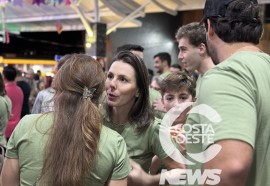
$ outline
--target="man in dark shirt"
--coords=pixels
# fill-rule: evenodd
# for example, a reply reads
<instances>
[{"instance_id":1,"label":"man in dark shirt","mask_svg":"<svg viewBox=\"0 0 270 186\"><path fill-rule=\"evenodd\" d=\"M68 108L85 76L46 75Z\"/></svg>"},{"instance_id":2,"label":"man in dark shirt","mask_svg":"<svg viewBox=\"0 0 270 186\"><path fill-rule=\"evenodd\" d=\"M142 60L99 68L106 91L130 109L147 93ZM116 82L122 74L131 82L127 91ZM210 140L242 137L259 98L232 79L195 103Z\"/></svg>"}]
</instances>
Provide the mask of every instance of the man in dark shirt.
<instances>
[{"instance_id":1,"label":"man in dark shirt","mask_svg":"<svg viewBox=\"0 0 270 186\"><path fill-rule=\"evenodd\" d=\"M17 71L16 84L20 87L22 91L24 96L22 108L21 114L21 118L28 114L30 114L29 103L29 98L31 90L31 89L28 83L27 82L23 80L22 73L21 71Z\"/></svg>"}]
</instances>

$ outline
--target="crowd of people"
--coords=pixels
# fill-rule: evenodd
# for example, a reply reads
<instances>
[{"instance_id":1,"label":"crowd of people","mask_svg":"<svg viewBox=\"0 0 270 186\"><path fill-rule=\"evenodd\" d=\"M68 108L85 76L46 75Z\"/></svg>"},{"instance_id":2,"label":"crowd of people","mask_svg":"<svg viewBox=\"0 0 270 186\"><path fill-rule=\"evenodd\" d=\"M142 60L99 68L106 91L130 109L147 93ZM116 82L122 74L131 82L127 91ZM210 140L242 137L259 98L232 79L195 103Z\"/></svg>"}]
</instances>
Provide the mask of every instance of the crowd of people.
<instances>
[{"instance_id":1,"label":"crowd of people","mask_svg":"<svg viewBox=\"0 0 270 186\"><path fill-rule=\"evenodd\" d=\"M6 149L6 156L0 178L0 185L5 186L46 186L82 186L86 185L101 186L105 185L114 186L191 185L250 186L263 186L270 185L269 171L270 165L270 106L266 103L270 93L270 56L257 47L263 32L263 25L260 19L259 7L256 0L206 0L202 23L195 22L180 26L175 36L178 43L179 53L179 64L172 64L170 54L166 52L158 52L153 58L156 74L146 67L143 57L144 47L131 44L118 47L105 74L102 67L93 57L83 54L67 54L60 59L52 86L38 93L31 111L22 109L25 104L29 106L29 100L25 100L25 95L31 96L31 88L25 91L27 85L31 87L30 83L23 82L21 74L12 66L5 67L0 79L0 142ZM178 108L177 116L165 129L169 134L169 142L173 145L168 148L163 146L165 139L161 132L164 127L164 121L170 120L169 115ZM182 106L189 103L188 107Z\"/></svg>"}]
</instances>

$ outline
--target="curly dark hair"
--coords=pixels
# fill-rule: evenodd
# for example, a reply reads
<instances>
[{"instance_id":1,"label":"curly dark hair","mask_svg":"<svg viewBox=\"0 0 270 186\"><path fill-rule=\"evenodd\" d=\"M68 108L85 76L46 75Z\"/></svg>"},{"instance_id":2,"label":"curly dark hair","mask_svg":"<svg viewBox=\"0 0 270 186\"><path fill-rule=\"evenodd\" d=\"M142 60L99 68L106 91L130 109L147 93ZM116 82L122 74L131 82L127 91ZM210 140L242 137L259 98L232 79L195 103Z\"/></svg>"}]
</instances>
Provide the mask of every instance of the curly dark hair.
<instances>
[{"instance_id":1,"label":"curly dark hair","mask_svg":"<svg viewBox=\"0 0 270 186\"><path fill-rule=\"evenodd\" d=\"M263 32L263 24L259 16L259 5L255 4L250 0L233 0L228 6L225 13L225 17L208 17L215 32L218 36L222 40L227 43L242 42L246 42L256 44L258 44ZM207 20L205 19L204 21L207 29Z\"/></svg>"}]
</instances>

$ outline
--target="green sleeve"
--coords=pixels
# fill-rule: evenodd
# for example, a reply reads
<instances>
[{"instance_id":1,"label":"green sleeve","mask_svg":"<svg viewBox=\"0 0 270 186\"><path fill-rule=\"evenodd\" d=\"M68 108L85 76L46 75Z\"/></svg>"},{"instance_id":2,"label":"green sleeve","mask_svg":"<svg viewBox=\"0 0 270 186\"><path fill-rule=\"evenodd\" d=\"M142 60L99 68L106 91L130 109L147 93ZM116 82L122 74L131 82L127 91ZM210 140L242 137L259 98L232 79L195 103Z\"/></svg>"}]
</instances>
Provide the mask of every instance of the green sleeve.
<instances>
[{"instance_id":1,"label":"green sleeve","mask_svg":"<svg viewBox=\"0 0 270 186\"><path fill-rule=\"evenodd\" d=\"M162 96L161 96L160 92L159 92L152 88L149 88L149 93L150 105L152 106L154 101L157 99L161 99Z\"/></svg>"},{"instance_id":2,"label":"green sleeve","mask_svg":"<svg viewBox=\"0 0 270 186\"><path fill-rule=\"evenodd\" d=\"M131 167L128 155L127 150L126 144L122 136L118 135L118 142L117 149L115 149L117 156L116 160L111 179L113 180L117 180L122 179L128 176L129 172L131 171Z\"/></svg>"},{"instance_id":3,"label":"green sleeve","mask_svg":"<svg viewBox=\"0 0 270 186\"><path fill-rule=\"evenodd\" d=\"M27 116L22 119L21 120L17 125L9 139L7 146L6 157L12 159L18 159L19 155L18 156L18 151L20 138L23 133L21 125L22 127L24 120Z\"/></svg>"},{"instance_id":4,"label":"green sleeve","mask_svg":"<svg viewBox=\"0 0 270 186\"><path fill-rule=\"evenodd\" d=\"M221 118L220 122L211 123L213 127L214 131L214 142L222 140L231 139L244 141L254 147L255 142L256 124L257 120L256 113L256 109L254 95L250 85L245 78L242 78L238 73L231 70L216 70L212 71L203 78L198 99L198 104L205 104L209 106L214 109ZM204 116L200 115L200 121L203 123L207 122ZM209 142L203 142L203 148L208 148Z\"/></svg>"},{"instance_id":5,"label":"green sleeve","mask_svg":"<svg viewBox=\"0 0 270 186\"><path fill-rule=\"evenodd\" d=\"M149 127L151 127L151 131L149 133L151 134L148 134L153 136L150 136L151 141L151 145L150 143L153 153L158 156L159 159L163 159L169 156L170 155L167 155L162 146L160 141L159 136L160 120L158 119L156 119L154 124L153 122Z\"/></svg>"}]
</instances>

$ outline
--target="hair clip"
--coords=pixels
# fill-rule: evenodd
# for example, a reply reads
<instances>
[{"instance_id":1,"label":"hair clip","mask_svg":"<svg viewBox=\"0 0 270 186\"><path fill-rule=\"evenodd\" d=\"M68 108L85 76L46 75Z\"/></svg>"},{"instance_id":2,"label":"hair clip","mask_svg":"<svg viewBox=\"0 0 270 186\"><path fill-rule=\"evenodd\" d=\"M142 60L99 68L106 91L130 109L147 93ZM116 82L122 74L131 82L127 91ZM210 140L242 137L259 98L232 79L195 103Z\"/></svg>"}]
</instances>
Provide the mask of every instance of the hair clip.
<instances>
[{"instance_id":1,"label":"hair clip","mask_svg":"<svg viewBox=\"0 0 270 186\"><path fill-rule=\"evenodd\" d=\"M93 97L93 95L96 90L96 88L92 88L89 90L85 85L83 93L83 98L86 99L89 97L91 100Z\"/></svg>"}]
</instances>

